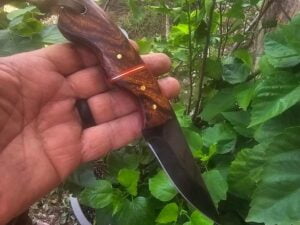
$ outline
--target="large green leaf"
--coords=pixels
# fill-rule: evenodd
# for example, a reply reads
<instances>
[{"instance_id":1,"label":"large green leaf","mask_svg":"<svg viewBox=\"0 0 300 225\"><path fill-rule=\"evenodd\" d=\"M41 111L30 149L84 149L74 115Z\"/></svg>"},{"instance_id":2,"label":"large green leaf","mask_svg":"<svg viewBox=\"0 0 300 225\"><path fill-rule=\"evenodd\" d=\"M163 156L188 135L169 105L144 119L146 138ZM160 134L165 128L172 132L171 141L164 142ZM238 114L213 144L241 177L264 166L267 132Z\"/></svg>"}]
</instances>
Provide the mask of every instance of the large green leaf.
<instances>
[{"instance_id":1,"label":"large green leaf","mask_svg":"<svg viewBox=\"0 0 300 225\"><path fill-rule=\"evenodd\" d=\"M138 195L137 194L137 187L140 175L140 172L135 170L127 169L121 169L119 172L118 176L117 178L121 185L125 187L128 192L129 193L134 196Z\"/></svg>"},{"instance_id":2,"label":"large green leaf","mask_svg":"<svg viewBox=\"0 0 300 225\"><path fill-rule=\"evenodd\" d=\"M268 57L265 55L263 55L259 61L259 67L261 71L261 74L264 76L271 76L275 73L276 69L269 61Z\"/></svg>"},{"instance_id":3,"label":"large green leaf","mask_svg":"<svg viewBox=\"0 0 300 225\"><path fill-rule=\"evenodd\" d=\"M137 154L125 151L127 150L125 149L121 149L123 150L113 152L108 155L106 159L106 160L108 167L108 171L110 175L117 177L120 170L124 168L130 169L134 170L138 168L139 162L139 157Z\"/></svg>"},{"instance_id":4,"label":"large green leaf","mask_svg":"<svg viewBox=\"0 0 300 225\"><path fill-rule=\"evenodd\" d=\"M143 38L139 40L138 39L137 43L139 47L139 53L142 54L147 54L151 52L152 48L152 46L153 40L145 39L147 38Z\"/></svg>"},{"instance_id":5,"label":"large green leaf","mask_svg":"<svg viewBox=\"0 0 300 225\"><path fill-rule=\"evenodd\" d=\"M106 225L110 224L115 225L123 225L119 223L118 224L115 218L113 216L111 212L112 209L109 207L105 207L107 208L97 209L96 210L96 216L95 221L96 219L96 225Z\"/></svg>"},{"instance_id":6,"label":"large green leaf","mask_svg":"<svg viewBox=\"0 0 300 225\"><path fill-rule=\"evenodd\" d=\"M251 68L253 64L253 60L252 56L249 51L250 50L244 49L239 49L235 51L234 54L235 57L243 61L243 63L249 67L250 68Z\"/></svg>"},{"instance_id":7,"label":"large green leaf","mask_svg":"<svg viewBox=\"0 0 300 225\"><path fill-rule=\"evenodd\" d=\"M228 89L224 89L220 91L211 99L208 102L204 107L204 108L201 114L201 118L206 121L210 121L212 120L222 112L232 109L234 107L236 98L236 91L233 87Z\"/></svg>"},{"instance_id":8,"label":"large green leaf","mask_svg":"<svg viewBox=\"0 0 300 225\"><path fill-rule=\"evenodd\" d=\"M206 70L205 72L206 76L213 78L215 80L220 80L222 78L223 68L221 61L217 59L213 59L209 58L207 61Z\"/></svg>"},{"instance_id":9,"label":"large green leaf","mask_svg":"<svg viewBox=\"0 0 300 225\"><path fill-rule=\"evenodd\" d=\"M41 33L41 35L43 43L48 44L55 44L67 42L67 41L58 29L57 26L58 25L48 25Z\"/></svg>"},{"instance_id":10,"label":"large green leaf","mask_svg":"<svg viewBox=\"0 0 300 225\"><path fill-rule=\"evenodd\" d=\"M28 13L31 12L29 13L34 12L38 12L37 8L34 6L29 6L24 8L16 10L15 10L7 14L7 18L12 21L13 20L17 18L18 17L23 16Z\"/></svg>"},{"instance_id":11,"label":"large green leaf","mask_svg":"<svg viewBox=\"0 0 300 225\"><path fill-rule=\"evenodd\" d=\"M98 185L98 183L93 170L94 167L93 164L89 163L86 164L81 166L73 173L69 176L68 180L73 183L82 187L93 187L97 185Z\"/></svg>"},{"instance_id":12,"label":"large green leaf","mask_svg":"<svg viewBox=\"0 0 300 225\"><path fill-rule=\"evenodd\" d=\"M9 22L7 18L6 13L3 8L1 9L0 7L0 30L2 29L6 29L8 26Z\"/></svg>"},{"instance_id":13,"label":"large green leaf","mask_svg":"<svg viewBox=\"0 0 300 225\"><path fill-rule=\"evenodd\" d=\"M256 84L257 83L251 82L247 83L245 83L241 84L239 88L240 90L236 95L237 105L238 103L239 107L245 111L247 111L248 108L254 96Z\"/></svg>"},{"instance_id":14,"label":"large green leaf","mask_svg":"<svg viewBox=\"0 0 300 225\"><path fill-rule=\"evenodd\" d=\"M151 193L153 196L161 201L169 201L175 197L177 193L177 192L173 184L170 180L168 176L166 175L164 171L160 171L153 177L149 179L149 189Z\"/></svg>"},{"instance_id":15,"label":"large green leaf","mask_svg":"<svg viewBox=\"0 0 300 225\"><path fill-rule=\"evenodd\" d=\"M241 60L237 58L230 57L226 59L223 65L223 79L229 83L232 84L237 84L246 81L251 72L250 67Z\"/></svg>"},{"instance_id":16,"label":"large green leaf","mask_svg":"<svg viewBox=\"0 0 300 225\"><path fill-rule=\"evenodd\" d=\"M274 32L267 34L265 40L265 52L267 56L270 63L275 67L291 67L296 65L300 63L300 46L299 42L300 34L299 28L300 24L300 16L296 16L290 24L283 26L279 29Z\"/></svg>"},{"instance_id":17,"label":"large green leaf","mask_svg":"<svg viewBox=\"0 0 300 225\"><path fill-rule=\"evenodd\" d=\"M178 206L176 203L170 203L165 206L164 207L160 212L157 218L156 217L156 222L162 224L170 223L172 222L176 222L177 220L179 211Z\"/></svg>"},{"instance_id":18,"label":"large green leaf","mask_svg":"<svg viewBox=\"0 0 300 225\"><path fill-rule=\"evenodd\" d=\"M32 36L37 35L42 31L43 27L43 24L37 19L30 14L32 13L27 13L21 17L18 17L11 21L9 25L9 28L13 31L20 36L25 37L34 37Z\"/></svg>"},{"instance_id":19,"label":"large green leaf","mask_svg":"<svg viewBox=\"0 0 300 225\"><path fill-rule=\"evenodd\" d=\"M0 49L0 56L6 56L21 52L24 52L36 49L43 47L43 43L41 42L41 38L38 36L34 36L33 38L29 38L21 37L15 34L11 31L7 29L5 30L0 30L0 44L1 42Z\"/></svg>"},{"instance_id":20,"label":"large green leaf","mask_svg":"<svg viewBox=\"0 0 300 225\"><path fill-rule=\"evenodd\" d=\"M212 225L215 223L209 219L201 213L198 211L194 211L191 216L191 225Z\"/></svg>"},{"instance_id":21,"label":"large green leaf","mask_svg":"<svg viewBox=\"0 0 300 225\"><path fill-rule=\"evenodd\" d=\"M227 193L228 187L226 179L224 178L218 170L210 170L212 171L205 172L203 175L204 180L215 205L217 206L220 201L222 200L226 200Z\"/></svg>"},{"instance_id":22,"label":"large green leaf","mask_svg":"<svg viewBox=\"0 0 300 225\"><path fill-rule=\"evenodd\" d=\"M243 136L248 137L252 137L253 135L254 129L250 128L247 128L250 122L250 113L248 112L243 111L240 111L236 112L225 112L221 114L225 117L226 121L227 120L230 122L237 133L238 133Z\"/></svg>"},{"instance_id":23,"label":"large green leaf","mask_svg":"<svg viewBox=\"0 0 300 225\"><path fill-rule=\"evenodd\" d=\"M266 121L282 113L300 101L300 74L296 75L285 73L281 73L273 76L261 82L257 87L256 92L256 96L253 102L252 106L253 110L252 111L251 122L250 126L257 125Z\"/></svg>"},{"instance_id":24,"label":"large green leaf","mask_svg":"<svg viewBox=\"0 0 300 225\"><path fill-rule=\"evenodd\" d=\"M265 153L267 145L265 144L260 144L251 149L244 149L240 152L238 154L235 159L232 163L229 170L228 181L231 194L232 192L236 196L246 199L250 199L260 180L262 172L264 167L265 157Z\"/></svg>"},{"instance_id":25,"label":"large green leaf","mask_svg":"<svg viewBox=\"0 0 300 225\"><path fill-rule=\"evenodd\" d=\"M300 126L300 116L299 118L300 110L300 105L298 104L297 104L282 114L272 119L267 121L257 128L254 134L254 136L255 140L261 143L267 140L280 134L286 129L290 127Z\"/></svg>"},{"instance_id":26,"label":"large green leaf","mask_svg":"<svg viewBox=\"0 0 300 225\"><path fill-rule=\"evenodd\" d=\"M203 142L204 146L209 147L213 145L217 145L217 149L218 153L222 154L227 153L233 150L235 146L237 138L237 136L233 129L227 124L223 123L221 124L217 124L204 130L203 131Z\"/></svg>"},{"instance_id":27,"label":"large green leaf","mask_svg":"<svg viewBox=\"0 0 300 225\"><path fill-rule=\"evenodd\" d=\"M202 146L202 139L200 133L201 132L197 132L191 128L182 128L182 130L187 141L192 152L194 153L201 150Z\"/></svg>"},{"instance_id":28,"label":"large green leaf","mask_svg":"<svg viewBox=\"0 0 300 225\"><path fill-rule=\"evenodd\" d=\"M143 197L138 197L132 200L133 201L126 200L121 210L115 216L117 223L123 225L151 225L155 224L154 220L155 220L154 212L153 211L153 207L149 204L149 200Z\"/></svg>"},{"instance_id":29,"label":"large green leaf","mask_svg":"<svg viewBox=\"0 0 300 225\"><path fill-rule=\"evenodd\" d=\"M105 180L101 180L97 181L97 184L92 187L85 188L80 194L79 198L81 203L88 206L96 209L99 208L103 208L111 204L113 200L113 190L112 186L110 182Z\"/></svg>"},{"instance_id":30,"label":"large green leaf","mask_svg":"<svg viewBox=\"0 0 300 225\"><path fill-rule=\"evenodd\" d=\"M251 208L247 220L252 222L263 223L267 225L299 225L300 223L300 177L300 140L299 135L300 131L300 127L297 127L288 129L282 134L275 138L266 151L267 155L267 159L265 163L265 168L262 176L262 180L254 194L251 204Z\"/></svg>"}]
</instances>

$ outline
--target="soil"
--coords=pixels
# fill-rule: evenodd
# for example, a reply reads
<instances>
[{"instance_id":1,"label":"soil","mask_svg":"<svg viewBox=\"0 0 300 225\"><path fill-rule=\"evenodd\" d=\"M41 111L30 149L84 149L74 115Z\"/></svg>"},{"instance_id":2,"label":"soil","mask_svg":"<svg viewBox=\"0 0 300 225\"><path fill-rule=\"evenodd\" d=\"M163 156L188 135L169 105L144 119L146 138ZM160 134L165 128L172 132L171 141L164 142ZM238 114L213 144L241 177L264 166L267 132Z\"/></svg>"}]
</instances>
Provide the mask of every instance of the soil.
<instances>
[{"instance_id":1,"label":"soil","mask_svg":"<svg viewBox=\"0 0 300 225\"><path fill-rule=\"evenodd\" d=\"M34 225L79 225L72 211L68 198L71 194L67 191L62 189L63 188L58 188L50 193L45 197L35 204L30 208L29 215Z\"/></svg>"}]
</instances>

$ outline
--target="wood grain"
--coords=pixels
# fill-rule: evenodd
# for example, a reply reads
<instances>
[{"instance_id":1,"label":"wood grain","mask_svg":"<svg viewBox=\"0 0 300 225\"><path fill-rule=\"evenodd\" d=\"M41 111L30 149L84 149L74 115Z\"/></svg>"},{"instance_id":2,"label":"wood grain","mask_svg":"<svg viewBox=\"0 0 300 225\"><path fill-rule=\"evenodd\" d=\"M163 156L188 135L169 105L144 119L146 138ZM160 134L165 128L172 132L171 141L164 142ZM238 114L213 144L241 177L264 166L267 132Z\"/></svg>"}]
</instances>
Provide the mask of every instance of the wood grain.
<instances>
[{"instance_id":1,"label":"wood grain","mask_svg":"<svg viewBox=\"0 0 300 225\"><path fill-rule=\"evenodd\" d=\"M144 128L150 128L158 126L164 123L171 118L171 107L167 98L162 95L157 81L151 73L146 67L140 56L120 30L108 17L102 9L92 0L77 0L80 4L84 4L87 10L85 14L77 13L67 7L61 9L59 18L58 27L66 38L73 42L87 46L99 56L99 62L104 69L108 80L119 87L127 90L137 97L141 105L144 118Z\"/></svg>"}]
</instances>

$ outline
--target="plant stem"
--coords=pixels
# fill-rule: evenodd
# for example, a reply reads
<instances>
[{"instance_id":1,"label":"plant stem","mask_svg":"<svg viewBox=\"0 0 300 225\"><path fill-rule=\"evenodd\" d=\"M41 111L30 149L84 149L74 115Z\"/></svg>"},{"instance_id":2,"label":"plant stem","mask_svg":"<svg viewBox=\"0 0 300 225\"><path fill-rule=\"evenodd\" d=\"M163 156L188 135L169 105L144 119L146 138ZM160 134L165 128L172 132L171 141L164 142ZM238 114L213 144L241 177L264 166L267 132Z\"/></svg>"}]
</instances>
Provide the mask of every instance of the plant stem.
<instances>
[{"instance_id":1,"label":"plant stem","mask_svg":"<svg viewBox=\"0 0 300 225\"><path fill-rule=\"evenodd\" d=\"M188 101L187 112L185 113L189 114L191 111L192 102L193 98L193 76L192 71L193 67L192 62L193 55L192 42L192 35L191 18L191 8L190 4L188 0L186 0L186 3L188 7L188 22L189 38L188 42L189 52L189 72L188 70L189 76L189 96Z\"/></svg>"},{"instance_id":2,"label":"plant stem","mask_svg":"<svg viewBox=\"0 0 300 225\"><path fill-rule=\"evenodd\" d=\"M203 94L204 79L207 62L209 51L210 44L211 40L211 32L213 17L213 15L216 3L216 0L212 0L212 5L209 13L208 24L208 30L205 47L204 49L202 63L199 76L200 80L199 81L199 85L198 98L197 98L195 110L193 116L193 120L195 121L197 117L201 110L201 106Z\"/></svg>"},{"instance_id":3,"label":"plant stem","mask_svg":"<svg viewBox=\"0 0 300 225\"><path fill-rule=\"evenodd\" d=\"M218 59L222 58L221 57L222 50L223 38L223 3L221 2L219 3L219 7L220 23L219 27L220 37L220 41L218 51Z\"/></svg>"},{"instance_id":4,"label":"plant stem","mask_svg":"<svg viewBox=\"0 0 300 225\"><path fill-rule=\"evenodd\" d=\"M256 28L259 23L259 22L271 6L275 1L276 0L269 0L265 5L265 1L259 13L250 24L247 28L246 27L245 33L248 33ZM232 49L231 52L232 53L241 46L242 42L243 41L240 41L235 44Z\"/></svg>"},{"instance_id":5,"label":"plant stem","mask_svg":"<svg viewBox=\"0 0 300 225\"><path fill-rule=\"evenodd\" d=\"M109 7L111 0L107 0L104 6L104 11L107 11Z\"/></svg>"},{"instance_id":6,"label":"plant stem","mask_svg":"<svg viewBox=\"0 0 300 225\"><path fill-rule=\"evenodd\" d=\"M228 16L227 18L226 21L225 25L226 23L226 30L225 39L224 39L222 48L221 55L225 55L224 54L226 47L229 35L230 35L230 31L229 33L230 30L229 25L230 21Z\"/></svg>"}]
</instances>

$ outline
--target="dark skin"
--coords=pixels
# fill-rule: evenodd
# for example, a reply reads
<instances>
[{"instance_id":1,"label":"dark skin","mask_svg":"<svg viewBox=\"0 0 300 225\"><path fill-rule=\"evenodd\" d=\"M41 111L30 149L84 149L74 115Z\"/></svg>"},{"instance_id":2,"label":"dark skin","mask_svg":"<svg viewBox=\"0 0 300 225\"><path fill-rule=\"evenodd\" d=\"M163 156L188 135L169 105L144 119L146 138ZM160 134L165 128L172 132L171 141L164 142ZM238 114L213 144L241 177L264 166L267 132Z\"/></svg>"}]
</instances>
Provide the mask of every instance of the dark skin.
<instances>
[{"instance_id":1,"label":"dark skin","mask_svg":"<svg viewBox=\"0 0 300 225\"><path fill-rule=\"evenodd\" d=\"M76 47L70 44L52 46L44 49L3 58L0 58L0 170L1 177L0 194L0 224L4 224L27 209L30 205L56 187L73 171L81 164L102 157L110 151L121 147L140 137L142 126L142 119L137 102L131 95L123 91L110 89L104 80L104 73L97 58L84 47ZM143 57L144 61L155 76L168 72L171 64L168 57L162 54L152 54ZM97 125L84 130L75 103L78 98L87 99ZM179 83L174 79L169 77L159 81L162 93L169 98L175 97L179 91Z\"/></svg>"}]
</instances>

